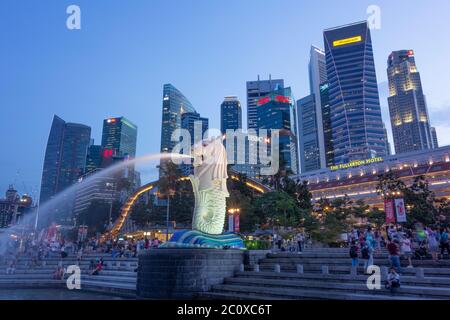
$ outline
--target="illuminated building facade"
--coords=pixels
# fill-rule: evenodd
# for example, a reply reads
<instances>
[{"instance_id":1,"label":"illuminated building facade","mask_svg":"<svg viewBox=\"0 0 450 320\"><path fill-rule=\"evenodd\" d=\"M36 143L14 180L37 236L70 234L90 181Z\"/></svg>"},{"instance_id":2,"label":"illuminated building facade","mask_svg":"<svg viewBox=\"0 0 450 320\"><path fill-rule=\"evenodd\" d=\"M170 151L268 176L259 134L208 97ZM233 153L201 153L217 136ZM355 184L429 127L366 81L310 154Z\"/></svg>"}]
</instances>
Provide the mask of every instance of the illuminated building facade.
<instances>
[{"instance_id":1,"label":"illuminated building facade","mask_svg":"<svg viewBox=\"0 0 450 320\"><path fill-rule=\"evenodd\" d=\"M407 185L411 184L414 177L420 175L424 175L428 181L431 189L438 198L445 198L450 199L450 146L438 148L439 149L416 151L397 155L393 155L382 158L376 158L361 160L327 169L298 175L294 178L309 182L309 188L313 195L313 200L317 201L322 198L332 200L347 196L354 201L361 199L371 206L383 207L383 197L377 194L376 189L379 175L391 171L395 172Z\"/></svg>"},{"instance_id":2,"label":"illuminated building facade","mask_svg":"<svg viewBox=\"0 0 450 320\"><path fill-rule=\"evenodd\" d=\"M298 121L299 146L300 154L301 173L317 170L321 168L321 152L319 142L319 136L323 136L322 131L319 131L318 126L318 119L315 95L312 94L297 101ZM322 123L321 126L323 128Z\"/></svg>"},{"instance_id":3,"label":"illuminated building facade","mask_svg":"<svg viewBox=\"0 0 450 320\"><path fill-rule=\"evenodd\" d=\"M279 146L279 156L280 166L284 167L289 172L296 174L298 173L298 159L296 120L296 113L294 100L290 87L274 91L265 97L258 100L258 106L257 110L258 120L258 129L266 129L269 131L275 129L280 129Z\"/></svg>"},{"instance_id":4,"label":"illuminated building facade","mask_svg":"<svg viewBox=\"0 0 450 320\"><path fill-rule=\"evenodd\" d=\"M118 195L117 194L115 177L107 176L109 175L95 174L101 171L101 169L92 171L84 175L79 178L75 198L73 212L75 219L95 201L101 201L112 205L113 201L117 200ZM90 178L88 183L84 183L87 178Z\"/></svg>"},{"instance_id":5,"label":"illuminated building facade","mask_svg":"<svg viewBox=\"0 0 450 320\"><path fill-rule=\"evenodd\" d=\"M6 198L0 199L0 228L6 228L15 224L19 223L23 215L31 211L33 200L32 202L32 198L27 195L20 196L18 192L14 188L11 184L6 192L5 197Z\"/></svg>"},{"instance_id":6,"label":"illuminated building facade","mask_svg":"<svg viewBox=\"0 0 450 320\"><path fill-rule=\"evenodd\" d=\"M181 118L183 113L196 113L196 111L189 101L180 91L170 84L165 84L163 88L163 96L162 119L161 144L161 153L170 153L177 142L171 140L172 135L175 130L181 128Z\"/></svg>"},{"instance_id":7,"label":"illuminated building facade","mask_svg":"<svg viewBox=\"0 0 450 320\"><path fill-rule=\"evenodd\" d=\"M329 97L334 159L336 164L374 157L386 157L386 137L383 126L373 54L371 35L367 22L365 21L325 30L324 35L327 71L327 79L329 86Z\"/></svg>"},{"instance_id":8,"label":"illuminated building facade","mask_svg":"<svg viewBox=\"0 0 450 320\"><path fill-rule=\"evenodd\" d=\"M91 144L88 149L86 163L85 173L88 173L98 169L102 167L103 159L102 154L102 150L103 150L101 145L97 145Z\"/></svg>"},{"instance_id":9,"label":"illuminated building facade","mask_svg":"<svg viewBox=\"0 0 450 320\"><path fill-rule=\"evenodd\" d=\"M280 79L271 79L271 76L269 76L269 80L260 80L259 75L257 81L248 81L246 86L247 96L247 129L258 129L258 102L261 98L266 96L275 90L284 88L284 80Z\"/></svg>"},{"instance_id":10,"label":"illuminated building facade","mask_svg":"<svg viewBox=\"0 0 450 320\"><path fill-rule=\"evenodd\" d=\"M221 105L221 130L222 134L225 134L227 130L231 129L232 130L242 129L242 111L241 104L237 97L234 96L224 97L224 100Z\"/></svg>"},{"instance_id":11,"label":"illuminated building facade","mask_svg":"<svg viewBox=\"0 0 450 320\"><path fill-rule=\"evenodd\" d=\"M182 128L182 115L185 113L196 113L195 109L188 99L176 88L171 84L165 84L163 87L162 121L161 132L161 153L171 153L173 149L178 142L176 141L172 141L172 135L174 131ZM163 166L165 160L161 160L160 166ZM162 173L160 169L160 177Z\"/></svg>"},{"instance_id":12,"label":"illuminated building facade","mask_svg":"<svg viewBox=\"0 0 450 320\"><path fill-rule=\"evenodd\" d=\"M137 126L125 118L123 117L119 117L115 118L108 118L103 121L102 142L101 147L102 145L103 150L112 150L115 156L119 156L135 158L136 154L137 130Z\"/></svg>"},{"instance_id":13,"label":"illuminated building facade","mask_svg":"<svg viewBox=\"0 0 450 320\"><path fill-rule=\"evenodd\" d=\"M433 139L430 126L429 117L424 94L422 88L420 74L417 69L413 50L392 51L387 62L388 66L387 70L390 95L388 99L390 115L392 126L395 150L397 154L419 150L433 149Z\"/></svg>"}]
</instances>

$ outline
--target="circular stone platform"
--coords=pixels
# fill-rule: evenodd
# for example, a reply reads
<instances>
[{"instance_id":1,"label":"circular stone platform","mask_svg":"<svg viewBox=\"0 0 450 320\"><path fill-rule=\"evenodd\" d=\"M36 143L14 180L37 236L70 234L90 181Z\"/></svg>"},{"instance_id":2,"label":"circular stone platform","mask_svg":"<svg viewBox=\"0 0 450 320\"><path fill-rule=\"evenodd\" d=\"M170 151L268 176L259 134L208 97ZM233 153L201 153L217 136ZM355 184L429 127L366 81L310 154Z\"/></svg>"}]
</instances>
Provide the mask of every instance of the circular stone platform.
<instances>
[{"instance_id":1,"label":"circular stone platform","mask_svg":"<svg viewBox=\"0 0 450 320\"><path fill-rule=\"evenodd\" d=\"M233 276L234 272L239 270L240 265L243 263L244 252L241 250L232 250L176 248L160 248L156 249L148 250L139 255L139 259L137 283L137 296L144 299L192 299L199 293L209 291L212 285L221 284L226 277Z\"/></svg>"}]
</instances>

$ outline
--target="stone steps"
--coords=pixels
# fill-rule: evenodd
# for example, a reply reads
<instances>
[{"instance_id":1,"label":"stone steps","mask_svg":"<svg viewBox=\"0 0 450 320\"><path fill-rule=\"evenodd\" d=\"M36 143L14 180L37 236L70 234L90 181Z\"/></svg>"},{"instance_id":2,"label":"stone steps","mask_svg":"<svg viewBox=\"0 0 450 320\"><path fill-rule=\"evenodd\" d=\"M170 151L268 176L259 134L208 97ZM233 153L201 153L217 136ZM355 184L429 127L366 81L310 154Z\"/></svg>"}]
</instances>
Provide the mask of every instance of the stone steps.
<instances>
[{"instance_id":1,"label":"stone steps","mask_svg":"<svg viewBox=\"0 0 450 320\"><path fill-rule=\"evenodd\" d=\"M254 299L273 299L271 298L287 300L307 300L316 299L321 300L326 299L349 300L386 300L386 296L369 294L362 294L347 292L340 292L328 290L316 290L312 289L308 290L266 287L231 285L217 285L213 287L212 293L219 293L223 295L227 295L231 298L236 295L246 295L250 296ZM414 298L399 296L389 296L389 300L415 300ZM208 297L208 293L200 295L204 297ZM209 298L213 298L213 296L209 296Z\"/></svg>"},{"instance_id":2,"label":"stone steps","mask_svg":"<svg viewBox=\"0 0 450 320\"><path fill-rule=\"evenodd\" d=\"M335 282L311 280L307 280L303 279L299 280L283 280L260 278L247 278L237 277L235 278L229 278L225 279L225 285L250 286L257 288L277 288L301 290L316 290L341 292L346 293L350 292L354 293L363 294L379 295L383 296L390 295L389 291L385 290L383 284L381 290L369 290L366 285L365 281L355 282ZM396 294L396 296L403 296L419 298L450 299L450 288L446 288L419 286L413 286L403 285Z\"/></svg>"},{"instance_id":3,"label":"stone steps","mask_svg":"<svg viewBox=\"0 0 450 320\"><path fill-rule=\"evenodd\" d=\"M327 263L319 264L321 263L304 263L296 261L291 263L284 263L270 262L260 263L259 267L261 271L274 271L276 265L279 265L282 272L288 272L297 273L297 264L302 265L305 273L322 273L322 266L327 266L330 274L349 274L351 268L348 263L345 265L331 265ZM408 268L402 267L402 275L416 275L419 269L423 269L423 271L426 277L450 277L450 268L432 268L428 267L422 268ZM361 262L357 272L363 273L364 269ZM381 264L381 267L388 267L388 264Z\"/></svg>"},{"instance_id":4,"label":"stone steps","mask_svg":"<svg viewBox=\"0 0 450 320\"><path fill-rule=\"evenodd\" d=\"M329 258L315 257L313 258L301 257L297 257L287 258L265 258L260 260L259 264L271 263L300 264L307 264L314 265L318 264L323 265L347 265L347 266L351 264L351 258L347 257L337 258ZM450 260L441 260L437 261L427 260L412 260L412 264L419 267L450 268ZM385 259L376 257L374 259L374 263L378 265L387 265L390 263L387 257ZM408 261L405 259L401 259L401 264L406 267L408 265ZM362 264L365 259L360 258L359 261Z\"/></svg>"},{"instance_id":5,"label":"stone steps","mask_svg":"<svg viewBox=\"0 0 450 320\"><path fill-rule=\"evenodd\" d=\"M136 285L137 277L130 277L107 275L102 275L102 273L98 274L100 275L83 275L81 279L82 283L87 280L88 281L92 281L110 283L129 283L134 285L135 286Z\"/></svg>"},{"instance_id":6,"label":"stone steps","mask_svg":"<svg viewBox=\"0 0 450 320\"><path fill-rule=\"evenodd\" d=\"M136 298L136 282L132 283L122 283L124 282L116 283L107 283L107 286L105 281L89 280L84 280L81 284L81 289L87 291L114 294L112 295L119 296L129 298Z\"/></svg>"},{"instance_id":7,"label":"stone steps","mask_svg":"<svg viewBox=\"0 0 450 320\"><path fill-rule=\"evenodd\" d=\"M351 260L348 254L348 248L341 249L321 249L307 250L301 254L285 252L269 253L258 262L259 272L253 271L254 265L247 265L244 271L236 272L234 277L226 278L222 284L213 286L210 292L200 295L201 299L238 299L331 299L354 300L416 300L441 299L450 300L450 260L442 260L436 263L428 260L413 260L413 265L417 268L402 268L401 281L402 285L395 295L391 296L390 292L384 288L385 277L382 277L381 290L368 290L366 283L368 276L364 274L363 259L360 259L360 265L356 274L352 274ZM384 267L389 266L388 253L384 250L375 255L375 264ZM297 273L297 265L303 266L303 273ZM406 265L407 261L403 259L402 264Z\"/></svg>"},{"instance_id":8,"label":"stone steps","mask_svg":"<svg viewBox=\"0 0 450 320\"><path fill-rule=\"evenodd\" d=\"M330 274L326 275L322 274L305 274L286 273L264 272L237 272L236 276L240 278L246 278L244 277L252 278L275 279L281 279L289 281L294 281L299 280L310 281L339 282L358 283L365 282L369 276L365 275L346 275ZM401 280L402 284L432 287L439 287L450 288L450 278L438 278L434 277L420 278L413 276L402 276Z\"/></svg>"}]
</instances>

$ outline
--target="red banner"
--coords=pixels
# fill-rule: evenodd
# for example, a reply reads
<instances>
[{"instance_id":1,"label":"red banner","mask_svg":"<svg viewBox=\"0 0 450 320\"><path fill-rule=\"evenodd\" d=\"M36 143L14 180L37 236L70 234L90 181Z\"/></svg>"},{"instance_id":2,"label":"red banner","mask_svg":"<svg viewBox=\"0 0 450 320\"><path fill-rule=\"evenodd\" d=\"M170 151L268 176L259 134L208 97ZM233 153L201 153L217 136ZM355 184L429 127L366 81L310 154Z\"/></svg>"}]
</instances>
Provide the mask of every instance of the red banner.
<instances>
[{"instance_id":1,"label":"red banner","mask_svg":"<svg viewBox=\"0 0 450 320\"><path fill-rule=\"evenodd\" d=\"M386 215L386 224L395 223L396 221L395 217L395 213L394 200L385 200L384 205L384 207Z\"/></svg>"},{"instance_id":2,"label":"red banner","mask_svg":"<svg viewBox=\"0 0 450 320\"><path fill-rule=\"evenodd\" d=\"M240 216L239 214L235 214L233 215L234 219L234 231L235 233L239 233L240 231Z\"/></svg>"}]
</instances>

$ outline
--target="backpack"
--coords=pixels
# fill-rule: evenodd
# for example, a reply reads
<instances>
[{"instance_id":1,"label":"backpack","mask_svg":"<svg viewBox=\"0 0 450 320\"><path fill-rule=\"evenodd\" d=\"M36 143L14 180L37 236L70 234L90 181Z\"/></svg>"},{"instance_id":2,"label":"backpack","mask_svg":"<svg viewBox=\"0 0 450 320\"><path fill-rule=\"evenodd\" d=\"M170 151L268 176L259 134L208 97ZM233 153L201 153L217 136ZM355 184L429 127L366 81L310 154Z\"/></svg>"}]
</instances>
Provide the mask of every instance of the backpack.
<instances>
[{"instance_id":1,"label":"backpack","mask_svg":"<svg viewBox=\"0 0 450 320\"><path fill-rule=\"evenodd\" d=\"M353 258L357 258L358 256L357 248L356 246L352 246L350 249L350 257Z\"/></svg>"},{"instance_id":2,"label":"backpack","mask_svg":"<svg viewBox=\"0 0 450 320\"><path fill-rule=\"evenodd\" d=\"M448 233L445 232L441 234L440 239L441 244L446 244L448 241Z\"/></svg>"}]
</instances>

